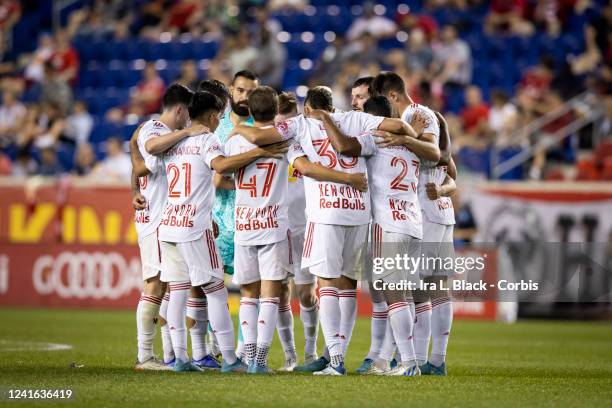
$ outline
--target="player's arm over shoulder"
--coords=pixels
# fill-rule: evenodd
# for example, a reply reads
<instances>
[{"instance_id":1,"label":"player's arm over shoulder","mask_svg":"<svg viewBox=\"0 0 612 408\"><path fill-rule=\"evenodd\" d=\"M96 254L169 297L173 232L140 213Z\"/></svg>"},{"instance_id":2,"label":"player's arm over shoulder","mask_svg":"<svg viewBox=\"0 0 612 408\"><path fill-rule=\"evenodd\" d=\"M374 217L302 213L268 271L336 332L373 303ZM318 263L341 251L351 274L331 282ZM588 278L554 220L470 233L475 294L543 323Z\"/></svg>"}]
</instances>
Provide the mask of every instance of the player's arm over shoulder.
<instances>
[{"instance_id":1,"label":"player's arm over shoulder","mask_svg":"<svg viewBox=\"0 0 612 408\"><path fill-rule=\"evenodd\" d=\"M151 172L147 167L144 159L140 151L138 144L138 137L143 125L141 125L136 129L131 138L129 143L130 149L130 155L132 166L134 173L137 177L143 177L149 174Z\"/></svg>"},{"instance_id":2,"label":"player's arm over shoulder","mask_svg":"<svg viewBox=\"0 0 612 408\"><path fill-rule=\"evenodd\" d=\"M232 136L238 134L245 138L249 142L258 146L263 146L284 141L294 137L296 132L296 127L294 119L289 119L289 120L281 122L276 126L271 126L262 128L244 125L237 125L232 132Z\"/></svg>"}]
</instances>

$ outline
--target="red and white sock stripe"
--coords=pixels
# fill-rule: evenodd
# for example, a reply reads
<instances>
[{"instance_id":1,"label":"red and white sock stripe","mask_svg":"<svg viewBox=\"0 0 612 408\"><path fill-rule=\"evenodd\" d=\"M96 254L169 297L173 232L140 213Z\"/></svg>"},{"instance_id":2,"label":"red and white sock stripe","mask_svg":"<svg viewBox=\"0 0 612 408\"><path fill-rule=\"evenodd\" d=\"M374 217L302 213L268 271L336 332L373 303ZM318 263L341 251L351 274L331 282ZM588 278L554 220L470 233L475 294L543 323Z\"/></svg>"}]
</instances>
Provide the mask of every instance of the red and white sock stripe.
<instances>
[{"instance_id":1,"label":"red and white sock stripe","mask_svg":"<svg viewBox=\"0 0 612 408\"><path fill-rule=\"evenodd\" d=\"M170 293L168 292L166 292L163 297L164 302L165 301L169 301L170 299Z\"/></svg>"},{"instance_id":2,"label":"red and white sock stripe","mask_svg":"<svg viewBox=\"0 0 612 408\"><path fill-rule=\"evenodd\" d=\"M309 258L311 253L313 239L314 233L314 223L309 222L306 236L303 249L303 257L305 258Z\"/></svg>"},{"instance_id":3,"label":"red and white sock stripe","mask_svg":"<svg viewBox=\"0 0 612 408\"><path fill-rule=\"evenodd\" d=\"M401 310L408 308L408 303L404 301L399 301L401 302L396 302L389 305L388 314L391 315Z\"/></svg>"},{"instance_id":4,"label":"red and white sock stripe","mask_svg":"<svg viewBox=\"0 0 612 408\"><path fill-rule=\"evenodd\" d=\"M347 290L339 290L338 292L338 296L341 298L356 298L356 290L354 289L351 289Z\"/></svg>"},{"instance_id":5,"label":"red and white sock stripe","mask_svg":"<svg viewBox=\"0 0 612 408\"><path fill-rule=\"evenodd\" d=\"M217 283L212 283L203 288L206 295L217 291L225 289L225 287L224 282L221 282Z\"/></svg>"},{"instance_id":6,"label":"red and white sock stripe","mask_svg":"<svg viewBox=\"0 0 612 408\"><path fill-rule=\"evenodd\" d=\"M279 301L279 298L261 298L260 301L260 305L267 303L276 304L278 305Z\"/></svg>"},{"instance_id":7,"label":"red and white sock stripe","mask_svg":"<svg viewBox=\"0 0 612 408\"><path fill-rule=\"evenodd\" d=\"M432 307L431 302L427 301L428 302L418 303L415 306L415 313L418 314L425 312L432 309Z\"/></svg>"},{"instance_id":8,"label":"red and white sock stripe","mask_svg":"<svg viewBox=\"0 0 612 408\"><path fill-rule=\"evenodd\" d=\"M142 294L140 298L140 302L141 301L153 303L159 305L161 305L162 299L163 298L159 297L148 295Z\"/></svg>"},{"instance_id":9,"label":"red and white sock stripe","mask_svg":"<svg viewBox=\"0 0 612 408\"><path fill-rule=\"evenodd\" d=\"M319 297L328 296L338 297L338 290L337 288L329 287L326 287L319 289Z\"/></svg>"},{"instance_id":10,"label":"red and white sock stripe","mask_svg":"<svg viewBox=\"0 0 612 408\"><path fill-rule=\"evenodd\" d=\"M388 311L380 312L374 312L373 310L372 314L372 318L374 319L378 319L385 320L388 318Z\"/></svg>"},{"instance_id":11,"label":"red and white sock stripe","mask_svg":"<svg viewBox=\"0 0 612 408\"><path fill-rule=\"evenodd\" d=\"M291 305L289 304L285 304L283 305L279 305L278 312L282 313L283 312L291 311Z\"/></svg>"},{"instance_id":12,"label":"red and white sock stripe","mask_svg":"<svg viewBox=\"0 0 612 408\"><path fill-rule=\"evenodd\" d=\"M188 281L184 282L178 282L170 283L169 286L171 292L174 291L186 290L190 290L191 288L191 283Z\"/></svg>"},{"instance_id":13,"label":"red and white sock stripe","mask_svg":"<svg viewBox=\"0 0 612 408\"><path fill-rule=\"evenodd\" d=\"M431 301L431 305L432 309L436 307L440 306L447 303L450 303L451 301L450 297L444 297L442 298L434 299Z\"/></svg>"},{"instance_id":14,"label":"red and white sock stripe","mask_svg":"<svg viewBox=\"0 0 612 408\"><path fill-rule=\"evenodd\" d=\"M206 298L189 298L187 302L187 307L200 308L207 308L207 302Z\"/></svg>"},{"instance_id":15,"label":"red and white sock stripe","mask_svg":"<svg viewBox=\"0 0 612 408\"><path fill-rule=\"evenodd\" d=\"M250 298L242 298L240 302L241 305L250 306L252 306L257 307L258 303L249 300L245 300Z\"/></svg>"}]
</instances>

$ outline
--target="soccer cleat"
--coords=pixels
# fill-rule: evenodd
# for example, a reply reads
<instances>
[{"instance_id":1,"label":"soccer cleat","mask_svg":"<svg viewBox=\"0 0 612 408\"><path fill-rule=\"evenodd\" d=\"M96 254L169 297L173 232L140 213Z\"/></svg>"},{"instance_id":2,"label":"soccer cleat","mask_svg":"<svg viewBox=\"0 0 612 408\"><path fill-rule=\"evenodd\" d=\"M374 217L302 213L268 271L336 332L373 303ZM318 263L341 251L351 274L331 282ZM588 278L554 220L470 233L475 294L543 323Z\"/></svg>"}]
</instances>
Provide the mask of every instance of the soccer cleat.
<instances>
[{"instance_id":1,"label":"soccer cleat","mask_svg":"<svg viewBox=\"0 0 612 408\"><path fill-rule=\"evenodd\" d=\"M169 362L164 361L164 364L168 367L173 368L176 361L175 357L174 359L173 357L172 360L168 361Z\"/></svg>"},{"instance_id":2,"label":"soccer cleat","mask_svg":"<svg viewBox=\"0 0 612 408\"><path fill-rule=\"evenodd\" d=\"M366 358L362 363L358 369L355 371L359 374L366 374L366 373L370 367L374 364L374 360L370 359L371 358Z\"/></svg>"},{"instance_id":3,"label":"soccer cleat","mask_svg":"<svg viewBox=\"0 0 612 408\"><path fill-rule=\"evenodd\" d=\"M274 374L274 371L268 367L260 365L253 361L248 367L247 373L250 374Z\"/></svg>"},{"instance_id":4,"label":"soccer cleat","mask_svg":"<svg viewBox=\"0 0 612 408\"><path fill-rule=\"evenodd\" d=\"M386 373L390 370L389 368L385 369L383 369L379 368L376 364L372 364L364 374L365 375L386 375Z\"/></svg>"},{"instance_id":5,"label":"soccer cleat","mask_svg":"<svg viewBox=\"0 0 612 408\"><path fill-rule=\"evenodd\" d=\"M295 368L297 365L297 360L294 358L289 358L287 359L286 360L284 366L278 369L278 371L285 372L292 372Z\"/></svg>"},{"instance_id":6,"label":"soccer cleat","mask_svg":"<svg viewBox=\"0 0 612 408\"><path fill-rule=\"evenodd\" d=\"M390 368L394 368L398 365L398 361L394 358L393 358L390 363Z\"/></svg>"},{"instance_id":7,"label":"soccer cleat","mask_svg":"<svg viewBox=\"0 0 612 408\"><path fill-rule=\"evenodd\" d=\"M137 371L172 371L172 367L168 366L154 356L150 358L143 362L136 362L134 369Z\"/></svg>"},{"instance_id":8,"label":"soccer cleat","mask_svg":"<svg viewBox=\"0 0 612 408\"><path fill-rule=\"evenodd\" d=\"M302 366L296 366L293 371L296 372L315 372L320 371L326 368L329 363L329 361L323 356L313 361Z\"/></svg>"},{"instance_id":9,"label":"soccer cleat","mask_svg":"<svg viewBox=\"0 0 612 408\"><path fill-rule=\"evenodd\" d=\"M341 376L346 374L346 371L342 362L341 364L336 367L332 367L330 363L329 365L322 370L314 372L313 375L322 376Z\"/></svg>"},{"instance_id":10,"label":"soccer cleat","mask_svg":"<svg viewBox=\"0 0 612 408\"><path fill-rule=\"evenodd\" d=\"M194 364L190 361L184 362L180 359L176 359L173 369L174 372L201 372L204 370Z\"/></svg>"},{"instance_id":11,"label":"soccer cleat","mask_svg":"<svg viewBox=\"0 0 612 408\"><path fill-rule=\"evenodd\" d=\"M440 366L436 366L430 363L431 362L426 362L424 365L420 366L420 371L422 375L445 376L447 375L446 367L444 361Z\"/></svg>"},{"instance_id":12,"label":"soccer cleat","mask_svg":"<svg viewBox=\"0 0 612 408\"><path fill-rule=\"evenodd\" d=\"M385 371L383 375L390 376L420 376L421 374L418 365L406 366L402 364L398 364L396 367L392 368L387 371Z\"/></svg>"},{"instance_id":13,"label":"soccer cleat","mask_svg":"<svg viewBox=\"0 0 612 408\"><path fill-rule=\"evenodd\" d=\"M220 369L221 367L217 360L212 356L210 355L206 355L205 357L199 360L192 360L192 363L201 368L209 370Z\"/></svg>"},{"instance_id":14,"label":"soccer cleat","mask_svg":"<svg viewBox=\"0 0 612 408\"><path fill-rule=\"evenodd\" d=\"M248 368L240 359L237 359L233 364L229 364L225 361L224 360L220 371L222 373L246 373Z\"/></svg>"}]
</instances>

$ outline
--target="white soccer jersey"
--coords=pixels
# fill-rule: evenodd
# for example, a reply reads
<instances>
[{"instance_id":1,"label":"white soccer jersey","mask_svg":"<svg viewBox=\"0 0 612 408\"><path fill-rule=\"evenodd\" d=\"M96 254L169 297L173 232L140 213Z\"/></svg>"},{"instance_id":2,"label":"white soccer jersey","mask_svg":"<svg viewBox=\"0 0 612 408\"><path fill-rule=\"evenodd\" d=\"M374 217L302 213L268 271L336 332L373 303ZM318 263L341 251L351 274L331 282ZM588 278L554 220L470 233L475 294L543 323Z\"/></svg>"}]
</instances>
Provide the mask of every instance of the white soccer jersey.
<instances>
[{"instance_id":1,"label":"white soccer jersey","mask_svg":"<svg viewBox=\"0 0 612 408\"><path fill-rule=\"evenodd\" d=\"M448 225L454 224L454 214L451 200L446 197L433 201L427 197L425 186L428 182L433 182L432 175L438 163L423 160L421 163L421 169L418 189L420 202L422 210L427 218L432 222ZM439 145L440 132L439 125L436 117L432 110L422 105L416 104L412 104L406 109L402 115L402 119L408 123L410 123L415 112L419 111L419 113L427 115L428 124L423 131L423 133L430 133L435 135L435 143ZM452 217L448 210L453 213Z\"/></svg>"},{"instance_id":2,"label":"white soccer jersey","mask_svg":"<svg viewBox=\"0 0 612 408\"><path fill-rule=\"evenodd\" d=\"M450 197L441 197L435 200L430 200L427 196L424 184L421 189L419 185L419 199L421 200L423 211L430 222L445 225L455 225L455 218L453 205ZM420 183L433 183L439 186L444 182L447 174L447 166L438 166L436 167L430 167L423 169Z\"/></svg>"},{"instance_id":3,"label":"white soccer jersey","mask_svg":"<svg viewBox=\"0 0 612 408\"><path fill-rule=\"evenodd\" d=\"M310 178L306 177L304 182L306 195L306 213L309 221L317 223L349 226L366 224L370 222L371 214L369 192L361 192L347 185L328 182L319 182ZM364 157L347 157L335 152L329 140L323 122L299 116L278 124L277 128L284 138L294 138L299 147L294 145L290 148L288 157L291 163L298 157L306 155L311 162L318 163L331 169L349 173L366 173L367 169ZM365 131L378 128L384 118L371 115L361 112L350 112L332 114L333 119L341 130L348 136L356 137Z\"/></svg>"},{"instance_id":4,"label":"white soccer jersey","mask_svg":"<svg viewBox=\"0 0 612 408\"><path fill-rule=\"evenodd\" d=\"M375 138L369 132L357 137L362 147L362 155L367 157L367 166L369 177L369 184L372 200L373 221L382 227L384 231L405 234L421 239L423 234L422 229L422 219L418 196L420 158L404 146L393 146L379 149L375 142Z\"/></svg>"},{"instance_id":5,"label":"white soccer jersey","mask_svg":"<svg viewBox=\"0 0 612 408\"><path fill-rule=\"evenodd\" d=\"M303 234L306 224L306 202L304 182L304 178L302 174L291 165L289 165L288 172L288 204L289 226L292 235L299 234Z\"/></svg>"},{"instance_id":6,"label":"white soccer jersey","mask_svg":"<svg viewBox=\"0 0 612 408\"><path fill-rule=\"evenodd\" d=\"M287 199L288 183L288 164L286 158L281 159L261 158L242 168L234 176L236 189L235 210L235 242L243 246L272 244L287 239L288 227L288 203ZM225 152L227 156L237 155L251 150L258 147L239 135L235 135L225 143Z\"/></svg>"},{"instance_id":7,"label":"white soccer jersey","mask_svg":"<svg viewBox=\"0 0 612 408\"><path fill-rule=\"evenodd\" d=\"M213 159L223 154L216 135L210 133L184 139L166 152L163 156L163 161L168 185L166 205L164 209L159 235L160 241L173 242L189 242L200 238L206 229L212 228L211 211L214 197L213 178L214 172L210 166Z\"/></svg>"},{"instance_id":8,"label":"white soccer jersey","mask_svg":"<svg viewBox=\"0 0 612 408\"><path fill-rule=\"evenodd\" d=\"M171 132L170 128L160 121L156 120L149 120L142 125L137 138L137 144L146 166L151 173L144 177L139 178L140 191L146 201L146 208L135 213L135 225L138 236L143 238L155 232L159 225L162 217L162 211L166 198L167 184L161 161L155 156L148 153L145 149L145 145L148 140Z\"/></svg>"}]
</instances>

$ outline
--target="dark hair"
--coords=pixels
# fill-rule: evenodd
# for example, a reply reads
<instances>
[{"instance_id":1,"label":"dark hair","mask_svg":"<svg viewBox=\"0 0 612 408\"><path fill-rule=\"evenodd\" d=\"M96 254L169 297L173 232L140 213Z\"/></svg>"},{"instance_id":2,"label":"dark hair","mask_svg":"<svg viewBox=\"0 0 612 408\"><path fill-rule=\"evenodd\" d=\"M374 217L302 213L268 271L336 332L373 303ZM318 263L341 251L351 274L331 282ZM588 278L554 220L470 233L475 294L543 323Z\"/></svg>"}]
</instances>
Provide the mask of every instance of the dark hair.
<instances>
[{"instance_id":1,"label":"dark hair","mask_svg":"<svg viewBox=\"0 0 612 408\"><path fill-rule=\"evenodd\" d=\"M365 77L362 77L357 79L353 84L351 88L356 88L361 86L365 86L370 87L375 77L369 76Z\"/></svg>"},{"instance_id":2,"label":"dark hair","mask_svg":"<svg viewBox=\"0 0 612 408\"><path fill-rule=\"evenodd\" d=\"M249 95L248 100L249 111L254 120L260 122L272 121L278 112L278 99L276 91L272 88L267 86L259 86Z\"/></svg>"},{"instance_id":3,"label":"dark hair","mask_svg":"<svg viewBox=\"0 0 612 408\"><path fill-rule=\"evenodd\" d=\"M381 95L386 96L389 92L394 91L400 93L405 93L405 86L404 82L400 76L393 72L388 71L382 72L374 78L370 87L369 92L371 96Z\"/></svg>"},{"instance_id":4,"label":"dark hair","mask_svg":"<svg viewBox=\"0 0 612 408\"><path fill-rule=\"evenodd\" d=\"M251 71L247 70L242 70L235 73L233 78L232 80L232 84L234 84L237 78L242 77L253 81L257 81L258 77Z\"/></svg>"},{"instance_id":5,"label":"dark hair","mask_svg":"<svg viewBox=\"0 0 612 408\"><path fill-rule=\"evenodd\" d=\"M390 103L388 99L384 96L378 95L369 98L364 104L363 108L365 112L374 115L384 117L392 117L392 108Z\"/></svg>"},{"instance_id":6,"label":"dark hair","mask_svg":"<svg viewBox=\"0 0 612 408\"><path fill-rule=\"evenodd\" d=\"M213 94L219 98L226 104L230 98L229 91L225 84L218 80L214 79L208 79L200 82L197 90L201 92L208 92Z\"/></svg>"},{"instance_id":7,"label":"dark hair","mask_svg":"<svg viewBox=\"0 0 612 408\"><path fill-rule=\"evenodd\" d=\"M509 99L507 95L503 90L499 89L495 89L491 91L491 99L499 99L503 102L505 103L509 101Z\"/></svg>"},{"instance_id":8,"label":"dark hair","mask_svg":"<svg viewBox=\"0 0 612 408\"><path fill-rule=\"evenodd\" d=\"M204 91L205 92L198 91L192 97L188 107L189 114L192 119L195 119L200 117L207 112L211 111L222 112L225 106L221 100L221 99L216 96L212 93Z\"/></svg>"},{"instance_id":9,"label":"dark hair","mask_svg":"<svg viewBox=\"0 0 612 408\"><path fill-rule=\"evenodd\" d=\"M284 115L297 112L297 100L295 94L290 92L283 92L278 95L278 109L279 113Z\"/></svg>"},{"instance_id":10,"label":"dark hair","mask_svg":"<svg viewBox=\"0 0 612 408\"><path fill-rule=\"evenodd\" d=\"M316 86L308 90L304 103L309 105L312 109L321 109L327 111L333 111L333 103L332 94L329 88L322 86Z\"/></svg>"},{"instance_id":11,"label":"dark hair","mask_svg":"<svg viewBox=\"0 0 612 408\"><path fill-rule=\"evenodd\" d=\"M168 87L163 97L162 102L162 106L163 110L168 109L180 104L187 106L190 102L193 92L183 85L175 83Z\"/></svg>"}]
</instances>

